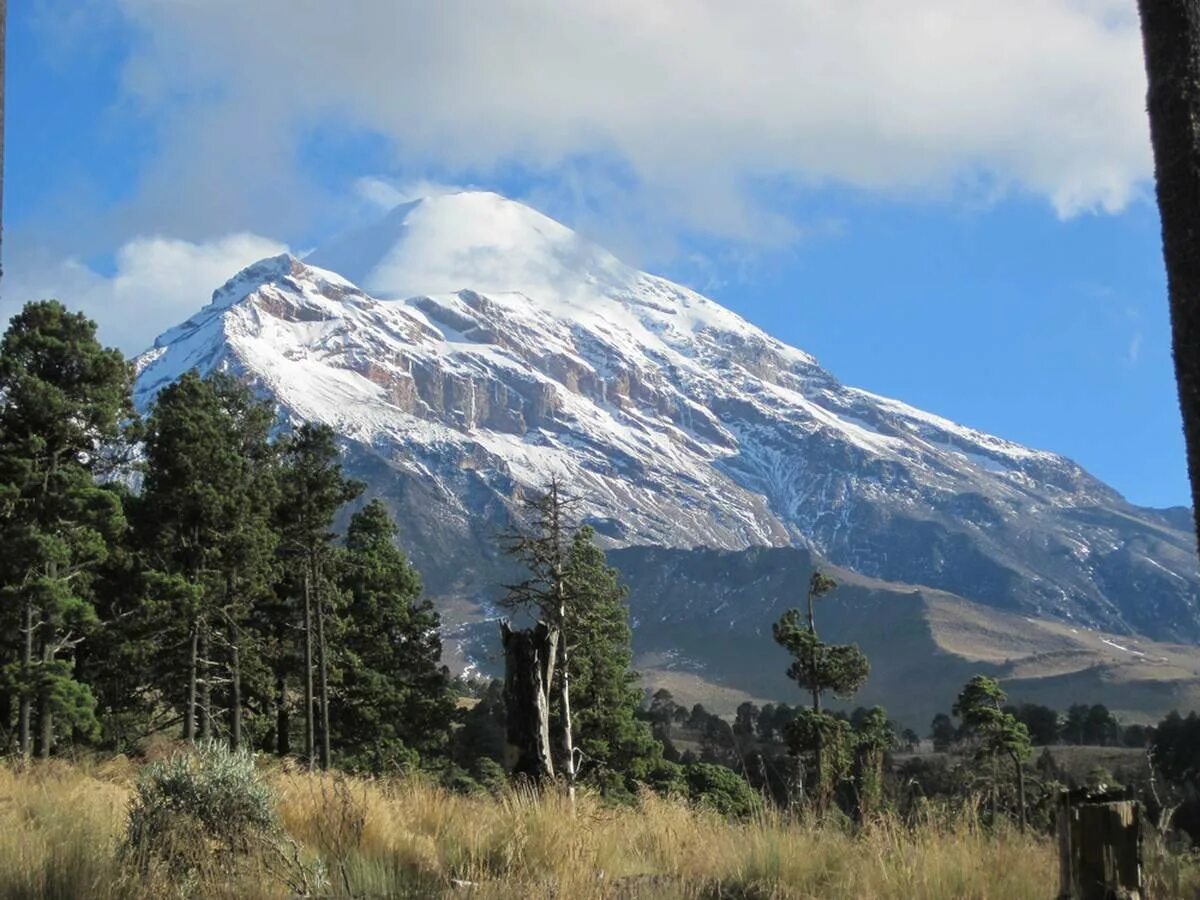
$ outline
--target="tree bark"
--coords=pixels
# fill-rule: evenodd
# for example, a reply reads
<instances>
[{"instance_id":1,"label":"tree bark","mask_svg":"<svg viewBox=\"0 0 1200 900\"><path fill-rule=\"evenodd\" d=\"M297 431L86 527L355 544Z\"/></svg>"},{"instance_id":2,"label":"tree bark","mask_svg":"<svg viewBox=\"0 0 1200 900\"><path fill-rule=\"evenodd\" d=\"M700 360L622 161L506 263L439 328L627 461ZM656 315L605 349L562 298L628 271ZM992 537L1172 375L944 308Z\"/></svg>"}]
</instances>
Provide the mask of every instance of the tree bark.
<instances>
[{"instance_id":1,"label":"tree bark","mask_svg":"<svg viewBox=\"0 0 1200 900\"><path fill-rule=\"evenodd\" d=\"M53 716L51 706L50 670L54 655L51 640L52 629L49 612L44 610L42 623L43 632L42 661L43 673L38 694L39 739L37 755L44 760L49 758L53 743ZM59 577L58 563L52 560L47 563L46 573L49 580L54 581ZM53 456L49 472L53 475L57 469L57 458Z\"/></svg>"},{"instance_id":2,"label":"tree bark","mask_svg":"<svg viewBox=\"0 0 1200 900\"><path fill-rule=\"evenodd\" d=\"M199 629L199 622L194 620L192 624L189 652L187 701L184 722L184 739L189 743L194 743L195 737L197 690L197 672Z\"/></svg>"},{"instance_id":3,"label":"tree bark","mask_svg":"<svg viewBox=\"0 0 1200 900\"><path fill-rule=\"evenodd\" d=\"M560 700L562 717L564 762L569 801L574 813L576 794L576 766L570 698L570 675L568 643L564 634L559 639L560 673Z\"/></svg>"},{"instance_id":4,"label":"tree bark","mask_svg":"<svg viewBox=\"0 0 1200 900\"><path fill-rule=\"evenodd\" d=\"M814 593L810 587L807 594L808 620L809 629L815 641L817 635L815 624ZM820 688L814 683L811 689L814 713L821 713ZM810 662L810 670L815 676L816 670L816 651L815 644Z\"/></svg>"},{"instance_id":5,"label":"tree bark","mask_svg":"<svg viewBox=\"0 0 1200 900\"><path fill-rule=\"evenodd\" d=\"M998 811L998 775L995 749L991 754L990 804L992 825L994 828L997 821Z\"/></svg>"},{"instance_id":6,"label":"tree bark","mask_svg":"<svg viewBox=\"0 0 1200 900\"><path fill-rule=\"evenodd\" d=\"M813 678L812 692L812 707L815 714L819 715L821 711L821 692L817 680L817 664L815 643L817 636L815 625L815 594L811 585L807 592L808 623L814 642L810 664L810 672ZM816 727L814 753L815 783L813 789L813 795L818 806L824 811L825 790L823 766L823 737L819 719L814 723Z\"/></svg>"},{"instance_id":7,"label":"tree bark","mask_svg":"<svg viewBox=\"0 0 1200 900\"><path fill-rule=\"evenodd\" d=\"M329 721L329 702L327 648L324 625L324 611L323 594L320 590L318 574L314 560L312 577L316 593L315 602L317 625L319 676L319 700L321 731L320 764L322 769L329 769L331 760L331 745Z\"/></svg>"},{"instance_id":8,"label":"tree bark","mask_svg":"<svg viewBox=\"0 0 1200 900\"><path fill-rule=\"evenodd\" d=\"M210 740L212 732L210 666L209 657L210 647L207 622L202 622L199 632L199 684L200 698L199 703L200 725L200 736L203 741Z\"/></svg>"},{"instance_id":9,"label":"tree bark","mask_svg":"<svg viewBox=\"0 0 1200 900\"><path fill-rule=\"evenodd\" d=\"M1023 767L1019 756L1015 752L1012 756L1017 778L1018 800L1019 824L1021 831L1025 831L1027 826L1026 801L1026 797Z\"/></svg>"},{"instance_id":10,"label":"tree bark","mask_svg":"<svg viewBox=\"0 0 1200 900\"><path fill-rule=\"evenodd\" d=\"M0 241L2 241L3 179L4 139L4 126L5 62L6 28L7 0L0 0ZM2 258L0 258L0 275L2 275Z\"/></svg>"},{"instance_id":11,"label":"tree bark","mask_svg":"<svg viewBox=\"0 0 1200 900\"><path fill-rule=\"evenodd\" d=\"M12 742L15 733L8 728L12 720L13 704L14 695L8 689L0 691L0 755L8 755L12 748Z\"/></svg>"},{"instance_id":12,"label":"tree bark","mask_svg":"<svg viewBox=\"0 0 1200 900\"><path fill-rule=\"evenodd\" d=\"M48 684L44 683L38 694L38 724L37 755L41 760L50 758L53 741L53 715ZM42 664L48 671L53 658L53 651L47 642L43 647L42 654Z\"/></svg>"},{"instance_id":13,"label":"tree bark","mask_svg":"<svg viewBox=\"0 0 1200 900\"><path fill-rule=\"evenodd\" d=\"M276 673L275 690L276 735L275 733L276 752L279 757L286 757L290 752L290 720L286 692L286 680L284 675L281 671Z\"/></svg>"},{"instance_id":14,"label":"tree bark","mask_svg":"<svg viewBox=\"0 0 1200 900\"><path fill-rule=\"evenodd\" d=\"M305 715L305 753L309 769L316 768L313 674L312 606L311 597L310 576L307 570L304 575L304 634L305 638L304 653L305 684L304 691Z\"/></svg>"},{"instance_id":15,"label":"tree bark","mask_svg":"<svg viewBox=\"0 0 1200 900\"><path fill-rule=\"evenodd\" d=\"M566 588L562 568L558 565L555 572L558 601L559 639L558 652L560 663L560 704L562 717L564 764L570 805L573 813L575 809L576 789L576 766L570 698L569 640L566 625ZM547 691L551 687L547 683Z\"/></svg>"},{"instance_id":16,"label":"tree bark","mask_svg":"<svg viewBox=\"0 0 1200 900\"><path fill-rule=\"evenodd\" d=\"M21 666L22 676L22 685L19 703L19 748L21 756L28 758L31 754L31 724L32 702L31 688L33 661L34 629L33 603L27 598L24 603L22 628L23 634Z\"/></svg>"},{"instance_id":17,"label":"tree bark","mask_svg":"<svg viewBox=\"0 0 1200 900\"><path fill-rule=\"evenodd\" d=\"M231 699L230 746L232 750L239 750L241 743L242 721L241 682L239 640L236 629L234 629L231 644Z\"/></svg>"},{"instance_id":18,"label":"tree bark","mask_svg":"<svg viewBox=\"0 0 1200 900\"><path fill-rule=\"evenodd\" d=\"M1155 167L1156 194L1161 217L1163 250L1167 278L1173 354L1197 533L1200 537L1200 0L1139 0L1148 88L1147 103Z\"/></svg>"},{"instance_id":19,"label":"tree bark","mask_svg":"<svg viewBox=\"0 0 1200 900\"><path fill-rule=\"evenodd\" d=\"M538 783L554 778L549 722L549 686L545 681L545 673L552 668L550 661L555 655L551 630L541 621L533 629L513 631L506 622L501 622L501 634L505 657L506 765L514 774L526 776Z\"/></svg>"}]
</instances>

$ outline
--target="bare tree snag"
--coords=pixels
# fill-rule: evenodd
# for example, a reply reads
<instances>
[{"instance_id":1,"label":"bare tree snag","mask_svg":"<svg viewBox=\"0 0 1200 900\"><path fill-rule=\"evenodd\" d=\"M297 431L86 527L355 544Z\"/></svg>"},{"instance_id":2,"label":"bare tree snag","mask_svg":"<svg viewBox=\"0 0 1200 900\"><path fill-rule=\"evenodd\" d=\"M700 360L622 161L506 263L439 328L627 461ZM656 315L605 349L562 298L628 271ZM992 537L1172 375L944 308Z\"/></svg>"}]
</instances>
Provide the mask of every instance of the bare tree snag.
<instances>
[{"instance_id":1,"label":"bare tree snag","mask_svg":"<svg viewBox=\"0 0 1200 900\"><path fill-rule=\"evenodd\" d=\"M1111 897L1135 900L1145 897L1142 860L1142 807L1127 791L1113 791L1091 795L1085 790L1060 792L1057 810L1057 826L1060 855L1060 881L1059 900L1106 900Z\"/></svg>"},{"instance_id":2,"label":"bare tree snag","mask_svg":"<svg viewBox=\"0 0 1200 900\"><path fill-rule=\"evenodd\" d=\"M545 678L556 652L557 634L541 622L529 630L512 630L507 622L501 622L501 634L505 655L505 674L504 691L506 710L507 767L515 774L524 775L537 782L553 779L554 773L550 736L549 685Z\"/></svg>"}]
</instances>

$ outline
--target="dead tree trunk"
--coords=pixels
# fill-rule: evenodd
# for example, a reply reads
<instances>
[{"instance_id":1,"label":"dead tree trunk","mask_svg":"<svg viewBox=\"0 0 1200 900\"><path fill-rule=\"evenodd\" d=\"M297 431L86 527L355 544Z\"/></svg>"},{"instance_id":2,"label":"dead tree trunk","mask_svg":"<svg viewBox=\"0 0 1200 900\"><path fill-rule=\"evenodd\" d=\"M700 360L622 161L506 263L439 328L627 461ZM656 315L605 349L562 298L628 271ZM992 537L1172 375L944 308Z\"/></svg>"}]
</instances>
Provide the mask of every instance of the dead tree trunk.
<instances>
[{"instance_id":1,"label":"dead tree trunk","mask_svg":"<svg viewBox=\"0 0 1200 900\"><path fill-rule=\"evenodd\" d=\"M1142 877L1141 828L1142 818L1140 804L1133 800L1131 792L1119 791L1091 796L1085 789L1061 793L1058 801L1057 824L1060 853L1060 900L1108 900L1115 897L1136 900L1145 896Z\"/></svg>"},{"instance_id":2,"label":"dead tree trunk","mask_svg":"<svg viewBox=\"0 0 1200 900\"><path fill-rule=\"evenodd\" d=\"M570 673L568 640L565 627L566 620L565 587L561 570L556 570L557 583L556 588L559 599L559 620L560 624L558 646L560 689L560 708L562 719L562 738L564 757L564 767L567 781L568 795L572 811L574 811L576 795L576 765L570 697ZM549 691L552 686L548 683L546 687Z\"/></svg>"},{"instance_id":3,"label":"dead tree trunk","mask_svg":"<svg viewBox=\"0 0 1200 900\"><path fill-rule=\"evenodd\" d=\"M1167 279L1174 362L1197 529L1200 536L1200 241L1196 240L1200 232L1200 0L1139 0L1148 88L1147 104L1154 159L1157 200L1161 217L1163 250Z\"/></svg>"},{"instance_id":4,"label":"dead tree trunk","mask_svg":"<svg viewBox=\"0 0 1200 900\"><path fill-rule=\"evenodd\" d=\"M537 783L554 778L549 722L549 685L546 680L547 673L552 673L555 648L551 630L541 621L532 629L512 631L507 622L501 622L501 634L505 655L505 674L504 691L506 707L506 765L514 774L524 775Z\"/></svg>"}]
</instances>

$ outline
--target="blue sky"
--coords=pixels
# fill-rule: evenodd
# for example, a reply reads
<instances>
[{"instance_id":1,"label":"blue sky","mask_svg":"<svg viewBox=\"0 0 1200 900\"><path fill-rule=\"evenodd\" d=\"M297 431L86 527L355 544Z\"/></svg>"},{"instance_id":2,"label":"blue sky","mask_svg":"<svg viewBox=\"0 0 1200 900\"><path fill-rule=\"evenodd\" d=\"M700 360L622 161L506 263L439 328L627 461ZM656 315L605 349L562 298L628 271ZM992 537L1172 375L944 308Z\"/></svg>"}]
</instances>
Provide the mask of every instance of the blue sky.
<instances>
[{"instance_id":1,"label":"blue sky","mask_svg":"<svg viewBox=\"0 0 1200 900\"><path fill-rule=\"evenodd\" d=\"M883 0L752 2L737 5L667 0L651 9L625 0L580 5L514 0L487 5L364 0L349 7L314 2L198 0L36 0L9 8L4 306L52 293L97 317L105 338L132 353L194 308L236 267L286 246L299 251L380 208L371 199L384 183L399 196L452 184L488 188L528 202L605 244L629 261L689 284L820 359L838 378L1014 440L1067 454L1140 504L1175 505L1188 499L1169 343L1157 216L1152 202L1134 5L1122 0L1015 0L1002 11L977 0L913 0L900 21Z\"/></svg>"}]
</instances>

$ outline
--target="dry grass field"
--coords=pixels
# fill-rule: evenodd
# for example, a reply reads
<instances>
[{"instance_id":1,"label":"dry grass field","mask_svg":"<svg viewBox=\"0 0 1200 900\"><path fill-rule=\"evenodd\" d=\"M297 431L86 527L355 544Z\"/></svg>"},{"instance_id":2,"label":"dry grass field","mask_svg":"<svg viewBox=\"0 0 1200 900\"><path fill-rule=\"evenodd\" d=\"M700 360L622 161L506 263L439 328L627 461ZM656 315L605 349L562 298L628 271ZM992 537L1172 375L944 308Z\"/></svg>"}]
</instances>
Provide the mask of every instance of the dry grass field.
<instances>
[{"instance_id":1,"label":"dry grass field","mask_svg":"<svg viewBox=\"0 0 1200 900\"><path fill-rule=\"evenodd\" d=\"M295 842L300 861L325 878L308 877L311 891L321 896L356 897L465 895L483 897L735 896L748 897L1041 897L1054 872L1053 848L1046 842L1009 833L993 837L966 820L934 817L914 831L884 820L855 837L842 829L794 826L768 815L748 824L734 824L683 804L646 797L640 809L608 808L585 794L574 817L557 794L540 798L516 791L497 797L459 797L417 780L378 782L278 770L268 773L284 829ZM160 897L164 883L145 883L122 863L120 849L134 772L131 764L119 762L88 766L53 765L0 770L0 893L5 898ZM284 859L262 856L235 874L192 886L193 896L287 897L302 889L300 869Z\"/></svg>"},{"instance_id":2,"label":"dry grass field","mask_svg":"<svg viewBox=\"0 0 1200 900\"><path fill-rule=\"evenodd\" d=\"M574 815L558 793L539 797L515 789L498 796L458 796L418 779L386 781L315 775L279 767L265 769L282 828L282 841L269 852L250 851L234 870L204 864L204 847L196 848L197 867L182 883L159 870L139 873L122 853L128 806L136 777L136 765L121 759L106 762L0 767L0 898L43 900L185 897L489 897L894 898L1046 898L1052 896L1057 872L1054 846L1048 839L1010 831L990 832L965 815L933 810L914 827L886 817L861 829L790 822L772 812L738 824L682 803L646 796L638 808L610 807L584 793ZM1194 870L1161 861L1155 866L1156 896L1195 896Z\"/></svg>"}]
</instances>

